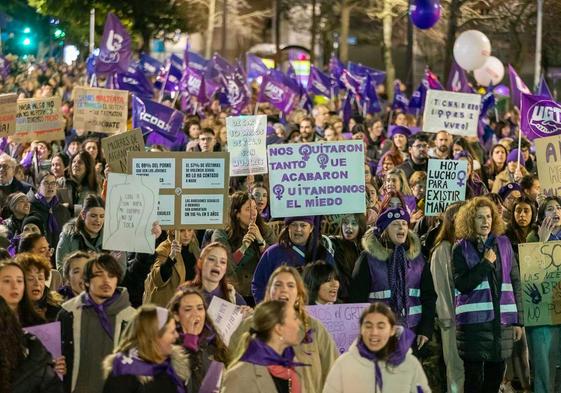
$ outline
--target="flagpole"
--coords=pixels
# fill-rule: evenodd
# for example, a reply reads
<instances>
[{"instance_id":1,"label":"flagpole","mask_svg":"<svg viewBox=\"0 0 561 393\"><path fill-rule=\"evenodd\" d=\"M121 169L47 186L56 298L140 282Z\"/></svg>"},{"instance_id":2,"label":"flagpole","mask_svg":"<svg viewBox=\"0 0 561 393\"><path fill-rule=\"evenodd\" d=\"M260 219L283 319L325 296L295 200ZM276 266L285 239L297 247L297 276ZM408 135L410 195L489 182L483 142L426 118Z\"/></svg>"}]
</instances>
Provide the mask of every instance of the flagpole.
<instances>
[{"instance_id":1,"label":"flagpole","mask_svg":"<svg viewBox=\"0 0 561 393\"><path fill-rule=\"evenodd\" d=\"M518 139L518 146L517 163L517 170L519 170L520 166L521 150L521 146L522 132L519 126L518 134L519 132Z\"/></svg>"},{"instance_id":2,"label":"flagpole","mask_svg":"<svg viewBox=\"0 0 561 393\"><path fill-rule=\"evenodd\" d=\"M541 67L542 47L542 32L543 8L543 0L537 0L537 11L536 34L536 41L535 60L534 83L534 89L538 86L540 74Z\"/></svg>"},{"instance_id":3,"label":"flagpole","mask_svg":"<svg viewBox=\"0 0 561 393\"><path fill-rule=\"evenodd\" d=\"M95 44L95 10L93 7L90 11L90 15L89 44L89 54L91 54L94 52Z\"/></svg>"},{"instance_id":4,"label":"flagpole","mask_svg":"<svg viewBox=\"0 0 561 393\"><path fill-rule=\"evenodd\" d=\"M94 87L93 86L96 80L96 75L97 74L93 73L90 81L90 87Z\"/></svg>"}]
</instances>

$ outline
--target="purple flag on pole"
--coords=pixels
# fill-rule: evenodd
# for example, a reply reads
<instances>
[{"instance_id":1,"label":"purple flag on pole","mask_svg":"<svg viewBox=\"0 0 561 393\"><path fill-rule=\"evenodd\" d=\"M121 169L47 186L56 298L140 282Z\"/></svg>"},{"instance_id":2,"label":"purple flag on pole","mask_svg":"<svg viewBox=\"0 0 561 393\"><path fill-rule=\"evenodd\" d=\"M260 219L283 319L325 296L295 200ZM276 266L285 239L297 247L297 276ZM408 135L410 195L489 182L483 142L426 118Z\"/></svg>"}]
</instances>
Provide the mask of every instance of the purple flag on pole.
<instances>
[{"instance_id":1,"label":"purple flag on pole","mask_svg":"<svg viewBox=\"0 0 561 393\"><path fill-rule=\"evenodd\" d=\"M116 89L129 91L145 98L152 98L154 94L154 88L152 84L138 67L131 65L126 73L117 73L114 81Z\"/></svg>"},{"instance_id":2,"label":"purple flag on pole","mask_svg":"<svg viewBox=\"0 0 561 393\"><path fill-rule=\"evenodd\" d=\"M561 105L548 97L537 96L528 94L521 93L521 104L520 113L521 117L520 126L521 130L529 140L533 140L537 138L557 135L561 134Z\"/></svg>"},{"instance_id":3,"label":"purple flag on pole","mask_svg":"<svg viewBox=\"0 0 561 393\"><path fill-rule=\"evenodd\" d=\"M362 78L358 77L354 75L349 71L347 70L343 70L340 79L343 83L346 89L354 95L360 95L360 89L362 82Z\"/></svg>"},{"instance_id":4,"label":"purple flag on pole","mask_svg":"<svg viewBox=\"0 0 561 393\"><path fill-rule=\"evenodd\" d=\"M258 98L258 102L269 102L282 112L284 113L288 113L292 111L298 102L298 92L294 90L284 81L278 77L279 72L271 69L268 74L263 77Z\"/></svg>"},{"instance_id":5,"label":"purple flag on pole","mask_svg":"<svg viewBox=\"0 0 561 393\"><path fill-rule=\"evenodd\" d=\"M246 66L247 78L250 80L256 79L257 77L265 75L269 69L267 67L260 57L250 53L246 53Z\"/></svg>"},{"instance_id":6,"label":"purple flag on pole","mask_svg":"<svg viewBox=\"0 0 561 393\"><path fill-rule=\"evenodd\" d=\"M249 102L250 98L247 94L247 91L245 85L245 78L237 72L223 74L223 79L224 89L230 106L231 106L233 115L239 115Z\"/></svg>"},{"instance_id":7,"label":"purple flag on pole","mask_svg":"<svg viewBox=\"0 0 561 393\"><path fill-rule=\"evenodd\" d=\"M347 92L344 102L342 106L342 117L344 124L348 124L349 121L352 115L352 106L353 96L351 92Z\"/></svg>"},{"instance_id":8,"label":"purple flag on pole","mask_svg":"<svg viewBox=\"0 0 561 393\"><path fill-rule=\"evenodd\" d=\"M348 71L356 75L364 78L367 74L371 75L373 81L377 84L381 84L385 82L386 72L382 71L366 66L359 63L354 63L350 61L348 63Z\"/></svg>"},{"instance_id":9,"label":"purple flag on pole","mask_svg":"<svg viewBox=\"0 0 561 393\"><path fill-rule=\"evenodd\" d=\"M427 67L425 70L425 79L427 80L429 88L435 90L444 90L444 89L437 76Z\"/></svg>"},{"instance_id":10,"label":"purple flag on pole","mask_svg":"<svg viewBox=\"0 0 561 393\"><path fill-rule=\"evenodd\" d=\"M366 113L376 113L381 112L381 108L376 91L376 86L371 75L367 74L363 88L361 99L366 103Z\"/></svg>"},{"instance_id":11,"label":"purple flag on pole","mask_svg":"<svg viewBox=\"0 0 561 393\"><path fill-rule=\"evenodd\" d=\"M186 142L186 137L182 130L184 118L184 114L169 107L147 99L143 99L133 95L132 112L132 122L134 128L141 128L146 141L146 145L162 144L173 150L180 149Z\"/></svg>"},{"instance_id":12,"label":"purple flag on pole","mask_svg":"<svg viewBox=\"0 0 561 393\"><path fill-rule=\"evenodd\" d=\"M465 70L458 65L455 60L453 60L451 69L449 74L448 79L446 86L446 90L455 92L474 93L473 88L469 86L469 84Z\"/></svg>"},{"instance_id":13,"label":"purple flag on pole","mask_svg":"<svg viewBox=\"0 0 561 393\"><path fill-rule=\"evenodd\" d=\"M198 103L206 103L207 99L204 76L199 72L193 69L187 68L184 74L182 82L184 85L184 89L192 96L197 97Z\"/></svg>"},{"instance_id":14,"label":"purple flag on pole","mask_svg":"<svg viewBox=\"0 0 561 393\"><path fill-rule=\"evenodd\" d=\"M140 61L139 63L140 67L144 73L149 75L154 76L158 75L162 67L162 63L158 60L148 55L143 53L140 57Z\"/></svg>"},{"instance_id":15,"label":"purple flag on pole","mask_svg":"<svg viewBox=\"0 0 561 393\"><path fill-rule=\"evenodd\" d=\"M183 73L183 60L175 54L172 54L166 67L167 73L165 81L164 90L170 92L175 92L179 91L180 83Z\"/></svg>"},{"instance_id":16,"label":"purple flag on pole","mask_svg":"<svg viewBox=\"0 0 561 393\"><path fill-rule=\"evenodd\" d=\"M527 86L524 82L519 76L513 67L509 63L509 75L511 91L511 98L513 105L514 105L520 108L521 104L521 93L527 94L531 94L531 92Z\"/></svg>"},{"instance_id":17,"label":"purple flag on pole","mask_svg":"<svg viewBox=\"0 0 561 393\"><path fill-rule=\"evenodd\" d=\"M391 107L392 110L400 109L405 112L407 109L409 105L409 101L405 94L401 91L401 83L399 80L395 80L394 83L394 98Z\"/></svg>"},{"instance_id":18,"label":"purple flag on pole","mask_svg":"<svg viewBox=\"0 0 561 393\"><path fill-rule=\"evenodd\" d=\"M329 70L330 76L332 80L332 85L341 89L345 88L345 87L340 78L345 67L344 65L333 53L329 61Z\"/></svg>"},{"instance_id":19,"label":"purple flag on pole","mask_svg":"<svg viewBox=\"0 0 561 393\"><path fill-rule=\"evenodd\" d=\"M312 64L310 70L310 74L307 87L307 92L316 95L320 95L322 96L331 97L331 80L329 76L320 71L317 67Z\"/></svg>"},{"instance_id":20,"label":"purple flag on pole","mask_svg":"<svg viewBox=\"0 0 561 393\"><path fill-rule=\"evenodd\" d=\"M481 105L480 118L486 116L487 112L495 106L494 87L490 86L486 89L486 93L482 96Z\"/></svg>"},{"instance_id":21,"label":"purple flag on pole","mask_svg":"<svg viewBox=\"0 0 561 393\"><path fill-rule=\"evenodd\" d=\"M196 70L203 73L208 62L205 58L198 54L194 52L190 51L188 51L188 67L192 69Z\"/></svg>"},{"instance_id":22,"label":"purple flag on pole","mask_svg":"<svg viewBox=\"0 0 561 393\"><path fill-rule=\"evenodd\" d=\"M0 76L4 78L5 78L9 75L11 67L11 64L9 60L5 57L1 55L0 56Z\"/></svg>"},{"instance_id":23,"label":"purple flag on pole","mask_svg":"<svg viewBox=\"0 0 561 393\"><path fill-rule=\"evenodd\" d=\"M413 93L409 102L409 112L417 114L423 110L425 102L427 92L429 88L428 81L424 78L423 78L417 89Z\"/></svg>"},{"instance_id":24,"label":"purple flag on pole","mask_svg":"<svg viewBox=\"0 0 561 393\"><path fill-rule=\"evenodd\" d=\"M536 93L536 95L546 97L553 99L553 96L548 86L545 78L543 74L542 75L540 79Z\"/></svg>"},{"instance_id":25,"label":"purple flag on pole","mask_svg":"<svg viewBox=\"0 0 561 393\"><path fill-rule=\"evenodd\" d=\"M128 33L116 15L110 12L107 16L103 34L100 45L100 51L96 60L95 71L99 74L111 74L115 72L127 72L131 57L131 40Z\"/></svg>"}]
</instances>

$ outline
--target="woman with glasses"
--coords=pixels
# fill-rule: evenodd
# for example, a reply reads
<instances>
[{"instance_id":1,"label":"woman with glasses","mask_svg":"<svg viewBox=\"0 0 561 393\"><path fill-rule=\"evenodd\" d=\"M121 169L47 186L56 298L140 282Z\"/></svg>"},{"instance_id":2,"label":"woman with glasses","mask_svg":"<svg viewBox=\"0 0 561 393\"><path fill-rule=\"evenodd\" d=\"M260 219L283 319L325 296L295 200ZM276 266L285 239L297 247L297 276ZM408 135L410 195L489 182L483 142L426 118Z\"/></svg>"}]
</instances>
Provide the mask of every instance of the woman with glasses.
<instances>
[{"instance_id":1,"label":"woman with glasses","mask_svg":"<svg viewBox=\"0 0 561 393\"><path fill-rule=\"evenodd\" d=\"M31 209L31 214L39 217L45 229L45 236L52 247L57 245L63 225L71 219L70 211L61 204L57 194L58 187L56 178L52 173L44 172L38 176L38 191L30 197Z\"/></svg>"}]
</instances>

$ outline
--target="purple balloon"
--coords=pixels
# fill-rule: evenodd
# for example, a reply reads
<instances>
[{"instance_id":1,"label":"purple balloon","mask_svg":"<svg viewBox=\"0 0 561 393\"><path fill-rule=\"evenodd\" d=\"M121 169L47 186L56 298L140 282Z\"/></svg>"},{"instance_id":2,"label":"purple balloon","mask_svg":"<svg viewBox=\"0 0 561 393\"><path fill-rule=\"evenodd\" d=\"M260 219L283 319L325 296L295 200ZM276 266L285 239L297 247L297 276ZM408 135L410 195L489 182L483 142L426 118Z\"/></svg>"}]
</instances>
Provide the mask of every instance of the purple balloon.
<instances>
[{"instance_id":1,"label":"purple balloon","mask_svg":"<svg viewBox=\"0 0 561 393\"><path fill-rule=\"evenodd\" d=\"M414 0L410 7L410 11L409 11L413 24L420 29L428 29L432 27L436 24L439 19L441 15L441 8L439 0Z\"/></svg>"},{"instance_id":2,"label":"purple balloon","mask_svg":"<svg viewBox=\"0 0 561 393\"><path fill-rule=\"evenodd\" d=\"M493 90L494 93L505 97L510 97L510 91L508 87L506 85L502 84L501 85L497 85Z\"/></svg>"}]
</instances>

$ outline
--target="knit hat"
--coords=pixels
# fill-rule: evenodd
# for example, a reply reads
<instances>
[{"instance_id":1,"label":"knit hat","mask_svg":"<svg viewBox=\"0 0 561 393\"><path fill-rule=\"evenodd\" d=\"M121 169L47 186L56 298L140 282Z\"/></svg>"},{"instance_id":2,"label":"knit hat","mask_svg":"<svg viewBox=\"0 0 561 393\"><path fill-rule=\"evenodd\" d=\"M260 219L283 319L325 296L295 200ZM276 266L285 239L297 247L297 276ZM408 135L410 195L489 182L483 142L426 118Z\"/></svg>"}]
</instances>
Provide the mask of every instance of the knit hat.
<instances>
[{"instance_id":1,"label":"knit hat","mask_svg":"<svg viewBox=\"0 0 561 393\"><path fill-rule=\"evenodd\" d=\"M39 216L31 214L30 214L23 219L22 224L22 229L28 224L33 224L37 226L40 230L43 235L45 232L44 228L44 224Z\"/></svg>"},{"instance_id":2,"label":"knit hat","mask_svg":"<svg viewBox=\"0 0 561 393\"><path fill-rule=\"evenodd\" d=\"M11 194L7 197L6 204L10 210L10 211L14 212L14 211L19 200L23 199L21 198L27 199L26 195L24 193L20 192L16 192Z\"/></svg>"},{"instance_id":3,"label":"knit hat","mask_svg":"<svg viewBox=\"0 0 561 393\"><path fill-rule=\"evenodd\" d=\"M391 138L392 138L396 135L400 134L406 136L408 139L412 134L409 128L402 126L393 126L390 131Z\"/></svg>"},{"instance_id":4,"label":"knit hat","mask_svg":"<svg viewBox=\"0 0 561 393\"><path fill-rule=\"evenodd\" d=\"M292 223L296 221L300 221L308 223L311 225L314 225L314 216L298 216L296 217L288 217L284 219L284 222L285 226L289 226Z\"/></svg>"},{"instance_id":5,"label":"knit hat","mask_svg":"<svg viewBox=\"0 0 561 393\"><path fill-rule=\"evenodd\" d=\"M509 183L499 189L498 195L502 198L503 202L508 196L511 192L516 191L520 191L522 194L522 187L517 183Z\"/></svg>"},{"instance_id":6,"label":"knit hat","mask_svg":"<svg viewBox=\"0 0 561 393\"><path fill-rule=\"evenodd\" d=\"M392 208L386 210L379 215L376 222L376 227L380 234L394 221L399 219L400 220L405 220L409 225L410 217L406 210L402 208Z\"/></svg>"},{"instance_id":7,"label":"knit hat","mask_svg":"<svg viewBox=\"0 0 561 393\"><path fill-rule=\"evenodd\" d=\"M508 154L506 162L508 163L510 162L514 162L518 161L518 151L520 151L516 148L512 150ZM523 166L525 165L525 160L521 153L520 158L520 165Z\"/></svg>"}]
</instances>

